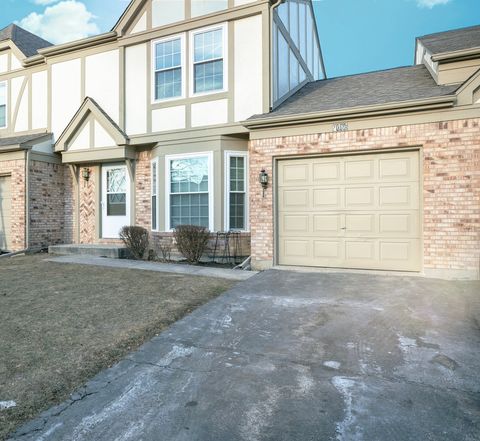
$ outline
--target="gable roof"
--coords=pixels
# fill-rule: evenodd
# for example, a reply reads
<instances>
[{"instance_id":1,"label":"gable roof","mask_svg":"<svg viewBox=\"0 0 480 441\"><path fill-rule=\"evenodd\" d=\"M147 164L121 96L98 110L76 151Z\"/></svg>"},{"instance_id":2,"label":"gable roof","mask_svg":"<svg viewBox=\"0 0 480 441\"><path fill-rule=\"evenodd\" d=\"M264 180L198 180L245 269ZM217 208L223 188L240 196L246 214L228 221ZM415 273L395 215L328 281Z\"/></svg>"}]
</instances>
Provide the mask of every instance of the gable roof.
<instances>
[{"instance_id":1,"label":"gable roof","mask_svg":"<svg viewBox=\"0 0 480 441\"><path fill-rule=\"evenodd\" d=\"M68 142L82 126L83 123L90 113L94 115L94 116L108 132L118 145L128 145L130 141L127 135L118 125L100 106L95 100L87 96L78 110L60 136L55 144L55 150L57 151L65 149Z\"/></svg>"},{"instance_id":2,"label":"gable roof","mask_svg":"<svg viewBox=\"0 0 480 441\"><path fill-rule=\"evenodd\" d=\"M470 49L480 47L480 25L478 26L474 26L426 35L418 38L425 48L429 50L433 55L441 53Z\"/></svg>"},{"instance_id":3,"label":"gable roof","mask_svg":"<svg viewBox=\"0 0 480 441\"><path fill-rule=\"evenodd\" d=\"M11 40L26 57L36 55L38 50L52 45L51 43L33 34L14 24L11 24L0 31L0 41Z\"/></svg>"},{"instance_id":4,"label":"gable roof","mask_svg":"<svg viewBox=\"0 0 480 441\"><path fill-rule=\"evenodd\" d=\"M317 113L368 106L411 101L451 95L459 86L438 86L424 65L417 66L405 67L316 81L308 83L296 93L271 112L267 114L253 116L249 120L260 119L265 119L284 116L291 116L299 114Z\"/></svg>"}]
</instances>

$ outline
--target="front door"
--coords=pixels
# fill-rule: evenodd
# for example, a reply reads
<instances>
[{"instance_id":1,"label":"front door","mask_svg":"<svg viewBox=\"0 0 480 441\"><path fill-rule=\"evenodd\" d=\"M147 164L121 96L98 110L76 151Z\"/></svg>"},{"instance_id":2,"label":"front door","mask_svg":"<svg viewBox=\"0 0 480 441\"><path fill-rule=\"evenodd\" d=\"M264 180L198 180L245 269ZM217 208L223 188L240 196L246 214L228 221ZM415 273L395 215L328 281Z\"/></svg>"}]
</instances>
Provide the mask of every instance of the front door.
<instances>
[{"instance_id":1,"label":"front door","mask_svg":"<svg viewBox=\"0 0 480 441\"><path fill-rule=\"evenodd\" d=\"M118 238L120 229L124 226L130 225L130 189L128 173L125 165L102 166L102 238Z\"/></svg>"},{"instance_id":2,"label":"front door","mask_svg":"<svg viewBox=\"0 0 480 441\"><path fill-rule=\"evenodd\" d=\"M11 245L10 241L11 225L11 176L0 176L0 250L10 250Z\"/></svg>"}]
</instances>

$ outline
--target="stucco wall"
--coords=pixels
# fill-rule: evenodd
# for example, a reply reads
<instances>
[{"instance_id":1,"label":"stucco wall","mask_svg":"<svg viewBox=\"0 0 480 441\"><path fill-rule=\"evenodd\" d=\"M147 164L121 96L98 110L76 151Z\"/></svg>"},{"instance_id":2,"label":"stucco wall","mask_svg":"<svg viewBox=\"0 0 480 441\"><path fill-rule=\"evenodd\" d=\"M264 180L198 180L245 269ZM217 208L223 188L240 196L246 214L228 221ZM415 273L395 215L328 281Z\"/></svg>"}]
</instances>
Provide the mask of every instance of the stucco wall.
<instances>
[{"instance_id":1,"label":"stucco wall","mask_svg":"<svg viewBox=\"0 0 480 441\"><path fill-rule=\"evenodd\" d=\"M423 164L423 252L425 274L445 276L447 271L453 276L478 277L480 253L480 140L479 119L470 119L437 123L410 125L363 130L254 140L250 142L250 216L252 240L252 257L255 268L263 268L271 266L274 260L274 221L272 184L267 190L264 199L257 178L262 167L272 176L273 158L289 155L378 150L387 151L394 148L420 147Z\"/></svg>"}]
</instances>

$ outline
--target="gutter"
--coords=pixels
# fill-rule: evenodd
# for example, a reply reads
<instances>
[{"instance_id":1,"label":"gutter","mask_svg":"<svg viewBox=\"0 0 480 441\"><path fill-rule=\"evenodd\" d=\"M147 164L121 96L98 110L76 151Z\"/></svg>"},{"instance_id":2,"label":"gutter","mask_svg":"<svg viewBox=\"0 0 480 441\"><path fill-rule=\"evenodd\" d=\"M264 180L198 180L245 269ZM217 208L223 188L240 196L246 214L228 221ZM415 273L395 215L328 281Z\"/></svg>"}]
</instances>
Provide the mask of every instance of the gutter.
<instances>
[{"instance_id":1,"label":"gutter","mask_svg":"<svg viewBox=\"0 0 480 441\"><path fill-rule=\"evenodd\" d=\"M296 125L308 123L316 123L336 121L346 118L352 119L366 117L386 115L425 110L439 109L453 107L456 101L457 95L447 95L445 96L419 100L414 100L377 105L365 106L343 109L337 109L328 111L273 117L268 117L243 121L240 123L250 130L270 127Z\"/></svg>"},{"instance_id":2,"label":"gutter","mask_svg":"<svg viewBox=\"0 0 480 441\"><path fill-rule=\"evenodd\" d=\"M38 52L41 56L45 57L63 54L64 53L73 51L110 42L117 40L118 36L115 31L110 32L94 36L71 42L39 49Z\"/></svg>"},{"instance_id":3,"label":"gutter","mask_svg":"<svg viewBox=\"0 0 480 441\"><path fill-rule=\"evenodd\" d=\"M477 58L480 56L480 47L474 47L476 48L465 49L454 51L445 52L436 54L431 57L432 61L442 63L455 61L459 61Z\"/></svg>"}]
</instances>

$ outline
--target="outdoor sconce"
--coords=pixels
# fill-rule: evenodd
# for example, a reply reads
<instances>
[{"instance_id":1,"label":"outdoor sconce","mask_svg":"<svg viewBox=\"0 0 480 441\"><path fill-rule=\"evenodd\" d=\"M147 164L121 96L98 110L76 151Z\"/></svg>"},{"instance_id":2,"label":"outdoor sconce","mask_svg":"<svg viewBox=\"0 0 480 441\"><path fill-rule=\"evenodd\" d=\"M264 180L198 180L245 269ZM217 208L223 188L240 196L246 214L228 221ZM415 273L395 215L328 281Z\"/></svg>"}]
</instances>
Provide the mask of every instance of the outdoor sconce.
<instances>
[{"instance_id":1,"label":"outdoor sconce","mask_svg":"<svg viewBox=\"0 0 480 441\"><path fill-rule=\"evenodd\" d=\"M90 177L90 169L88 168L83 168L82 171L82 176L85 181L88 181Z\"/></svg>"},{"instance_id":2,"label":"outdoor sconce","mask_svg":"<svg viewBox=\"0 0 480 441\"><path fill-rule=\"evenodd\" d=\"M262 187L263 192L262 196L265 197L265 191L268 186L268 175L264 168L263 168L259 174L259 181Z\"/></svg>"}]
</instances>

